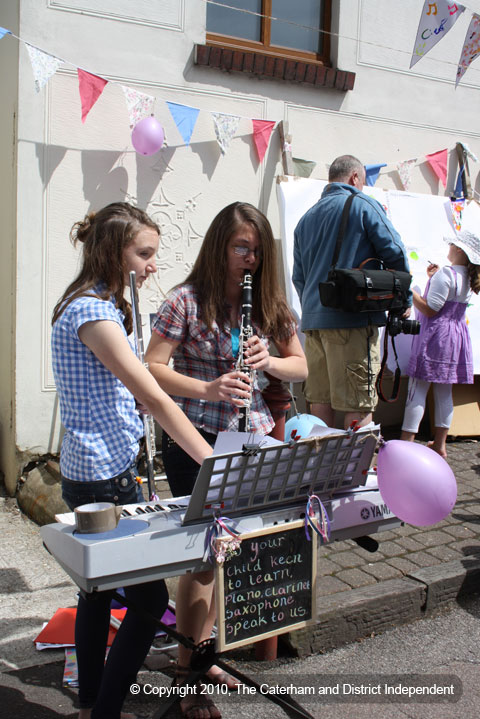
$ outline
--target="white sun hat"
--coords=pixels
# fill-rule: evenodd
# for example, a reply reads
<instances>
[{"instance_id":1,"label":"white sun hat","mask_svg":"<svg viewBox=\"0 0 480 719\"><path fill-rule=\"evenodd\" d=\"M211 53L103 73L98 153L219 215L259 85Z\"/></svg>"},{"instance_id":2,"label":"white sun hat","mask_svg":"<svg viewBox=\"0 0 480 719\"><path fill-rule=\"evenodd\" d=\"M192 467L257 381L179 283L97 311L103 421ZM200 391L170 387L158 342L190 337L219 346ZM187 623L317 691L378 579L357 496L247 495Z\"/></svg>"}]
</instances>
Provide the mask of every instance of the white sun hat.
<instances>
[{"instance_id":1,"label":"white sun hat","mask_svg":"<svg viewBox=\"0 0 480 719\"><path fill-rule=\"evenodd\" d=\"M472 200L466 206L462 214L461 226L461 230L457 232L453 231L451 236L444 236L444 241L454 244L460 248L467 254L468 258L471 263L480 265L480 206L476 201Z\"/></svg>"},{"instance_id":2,"label":"white sun hat","mask_svg":"<svg viewBox=\"0 0 480 719\"><path fill-rule=\"evenodd\" d=\"M451 236L442 238L449 244L453 244L463 250L472 264L480 265L480 237L469 230L461 230Z\"/></svg>"}]
</instances>

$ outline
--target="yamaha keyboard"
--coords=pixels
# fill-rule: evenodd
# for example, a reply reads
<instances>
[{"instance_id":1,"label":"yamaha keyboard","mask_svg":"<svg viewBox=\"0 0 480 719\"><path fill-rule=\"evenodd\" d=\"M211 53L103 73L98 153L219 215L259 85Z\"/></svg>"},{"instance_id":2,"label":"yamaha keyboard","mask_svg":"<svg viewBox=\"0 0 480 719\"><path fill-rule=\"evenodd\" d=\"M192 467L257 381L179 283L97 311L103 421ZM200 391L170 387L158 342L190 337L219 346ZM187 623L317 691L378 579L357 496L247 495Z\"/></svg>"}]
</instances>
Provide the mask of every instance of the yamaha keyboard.
<instances>
[{"instance_id":1,"label":"yamaha keyboard","mask_svg":"<svg viewBox=\"0 0 480 719\"><path fill-rule=\"evenodd\" d=\"M213 456L204 460L191 496L125 506L116 529L100 534L77 533L73 513L59 516L60 522L42 527L40 531L45 546L79 587L88 592L114 588L211 568L205 556L205 537L215 515L222 514L241 533L265 529L304 518L308 496L315 493L321 499L330 520L332 541L359 537L400 526L401 521L390 512L379 492L375 474L369 467L377 441L375 433L360 430L354 434L340 433L324 438L259 447L254 453L245 451Z\"/></svg>"}]
</instances>

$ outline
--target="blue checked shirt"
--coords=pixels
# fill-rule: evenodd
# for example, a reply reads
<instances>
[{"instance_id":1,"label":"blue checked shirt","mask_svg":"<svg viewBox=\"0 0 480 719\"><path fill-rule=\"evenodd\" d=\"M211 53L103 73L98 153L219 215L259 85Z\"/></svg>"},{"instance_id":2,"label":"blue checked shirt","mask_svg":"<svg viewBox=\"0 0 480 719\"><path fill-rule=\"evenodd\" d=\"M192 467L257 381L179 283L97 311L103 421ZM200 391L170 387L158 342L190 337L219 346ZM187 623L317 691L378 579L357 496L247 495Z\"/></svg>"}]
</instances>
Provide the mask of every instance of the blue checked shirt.
<instances>
[{"instance_id":1,"label":"blue checked shirt","mask_svg":"<svg viewBox=\"0 0 480 719\"><path fill-rule=\"evenodd\" d=\"M62 443L60 465L62 475L74 481L91 481L107 479L122 473L134 462L139 450L138 440L143 436L143 424L136 409L135 399L128 389L113 375L79 339L78 330L85 323L98 320L107 320L117 323L125 334L122 311L116 309L113 301L104 301L92 296L84 296L72 301L52 327L52 356L53 370L60 403L61 418L66 430Z\"/></svg>"},{"instance_id":2,"label":"blue checked shirt","mask_svg":"<svg viewBox=\"0 0 480 719\"><path fill-rule=\"evenodd\" d=\"M173 368L180 373L204 381L211 381L223 374L235 370L236 360L232 346L232 334L229 326L222 327L213 322L213 331L209 331L202 318L196 291L192 285L183 285L173 290L163 302L153 323L153 330L162 338L180 343L173 353ZM238 409L233 405L225 401L210 402L203 400L172 396L195 426L213 434L223 431L236 431L238 427ZM261 434L268 434L274 426L274 422L256 381L255 380L250 415L251 430ZM254 332L268 345L268 341L261 333L260 329L254 326ZM292 326L290 334L294 334L296 327Z\"/></svg>"}]
</instances>

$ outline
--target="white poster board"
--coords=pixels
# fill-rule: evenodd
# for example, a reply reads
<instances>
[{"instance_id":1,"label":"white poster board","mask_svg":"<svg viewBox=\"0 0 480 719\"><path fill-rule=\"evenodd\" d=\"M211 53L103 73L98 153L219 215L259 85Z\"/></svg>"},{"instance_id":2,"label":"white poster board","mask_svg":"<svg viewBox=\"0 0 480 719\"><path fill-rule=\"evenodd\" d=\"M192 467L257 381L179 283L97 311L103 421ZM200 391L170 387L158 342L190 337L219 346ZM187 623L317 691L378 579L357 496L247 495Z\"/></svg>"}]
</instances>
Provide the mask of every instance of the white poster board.
<instances>
[{"instance_id":1,"label":"white poster board","mask_svg":"<svg viewBox=\"0 0 480 719\"><path fill-rule=\"evenodd\" d=\"M411 270L413 276L412 287L422 294L427 282L426 267L430 261L442 266L449 263L447 259L448 246L443 240L443 236L450 237L454 235L454 229L450 198L445 197L398 191L386 191L373 187L365 186L364 193L374 198L383 205L389 218L399 233L406 248ZM318 201L327 182L313 179L288 177L277 184L277 195L280 214L286 290L288 300L298 318L302 317L299 299L292 282L294 229L305 212ZM480 299L473 295L472 303L467 309L467 320L472 340L475 373L480 375ZM402 334L395 338L401 368L403 372L408 362L412 336ZM480 209L476 204L469 216L471 224L478 215L478 227L477 234L480 234ZM389 367L394 367L393 353L389 350Z\"/></svg>"}]
</instances>

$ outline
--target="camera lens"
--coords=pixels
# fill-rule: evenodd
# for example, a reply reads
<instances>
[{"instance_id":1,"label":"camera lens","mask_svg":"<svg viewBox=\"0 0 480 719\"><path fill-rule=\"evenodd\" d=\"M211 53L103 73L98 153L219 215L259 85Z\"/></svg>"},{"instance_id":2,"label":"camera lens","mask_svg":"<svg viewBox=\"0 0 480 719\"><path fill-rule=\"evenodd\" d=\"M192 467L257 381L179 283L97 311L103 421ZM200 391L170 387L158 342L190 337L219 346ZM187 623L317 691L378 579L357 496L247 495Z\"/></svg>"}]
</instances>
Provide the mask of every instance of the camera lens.
<instances>
[{"instance_id":1,"label":"camera lens","mask_svg":"<svg viewBox=\"0 0 480 719\"><path fill-rule=\"evenodd\" d=\"M402 327L401 331L406 334L410 334L414 335L419 334L420 328L420 324L417 320L402 319Z\"/></svg>"}]
</instances>

